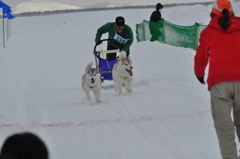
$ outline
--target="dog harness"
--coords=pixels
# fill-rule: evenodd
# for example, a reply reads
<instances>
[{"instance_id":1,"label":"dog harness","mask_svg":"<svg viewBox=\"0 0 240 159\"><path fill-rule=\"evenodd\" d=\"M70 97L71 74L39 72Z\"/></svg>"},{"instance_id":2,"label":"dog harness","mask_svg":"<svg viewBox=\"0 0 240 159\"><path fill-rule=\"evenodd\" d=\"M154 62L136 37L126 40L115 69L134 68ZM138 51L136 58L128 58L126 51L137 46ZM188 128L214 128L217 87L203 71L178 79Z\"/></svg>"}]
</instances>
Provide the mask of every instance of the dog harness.
<instances>
[{"instance_id":1,"label":"dog harness","mask_svg":"<svg viewBox=\"0 0 240 159\"><path fill-rule=\"evenodd\" d=\"M123 79L127 79L127 77L121 75L119 76L123 78ZM115 70L117 69L113 69L111 70Z\"/></svg>"}]
</instances>

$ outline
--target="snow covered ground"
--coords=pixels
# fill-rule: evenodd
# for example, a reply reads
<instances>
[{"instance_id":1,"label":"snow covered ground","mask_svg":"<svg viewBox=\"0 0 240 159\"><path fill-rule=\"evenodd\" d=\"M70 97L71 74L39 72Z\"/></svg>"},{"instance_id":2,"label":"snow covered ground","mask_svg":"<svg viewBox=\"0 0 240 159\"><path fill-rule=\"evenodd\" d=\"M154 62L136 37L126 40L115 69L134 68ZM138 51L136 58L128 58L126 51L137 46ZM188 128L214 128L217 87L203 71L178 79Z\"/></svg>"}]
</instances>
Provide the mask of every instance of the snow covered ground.
<instances>
[{"instance_id":1,"label":"snow covered ground","mask_svg":"<svg viewBox=\"0 0 240 159\"><path fill-rule=\"evenodd\" d=\"M133 61L134 79L133 92L120 95L113 90L113 81L107 81L103 83L102 102L97 104L93 99L87 102L83 91L80 82L86 66L89 62L94 61L93 51L95 34L98 27L113 20L120 15L124 16L127 24L131 26L135 36L135 25L141 23L143 19L147 20L154 9L115 10L92 12L86 12L30 17L22 17L14 19L11 24L12 28L10 37L6 44L6 48L0 47L0 146L8 135L18 132L29 131L37 134L44 140L50 152L51 159L64 159L68 158L75 159L164 159L219 159L220 155L216 136L211 115L209 93L206 85L201 85L194 76L193 67L194 50L170 46L156 42L145 42L137 43L136 38L131 48L131 57ZM165 8L162 14L164 19L178 25L192 25L196 22L206 24L210 21L209 13L211 8L210 6L193 5L195 6ZM239 2L232 4L237 16L239 12ZM108 37L104 34L103 38Z\"/></svg>"}]
</instances>

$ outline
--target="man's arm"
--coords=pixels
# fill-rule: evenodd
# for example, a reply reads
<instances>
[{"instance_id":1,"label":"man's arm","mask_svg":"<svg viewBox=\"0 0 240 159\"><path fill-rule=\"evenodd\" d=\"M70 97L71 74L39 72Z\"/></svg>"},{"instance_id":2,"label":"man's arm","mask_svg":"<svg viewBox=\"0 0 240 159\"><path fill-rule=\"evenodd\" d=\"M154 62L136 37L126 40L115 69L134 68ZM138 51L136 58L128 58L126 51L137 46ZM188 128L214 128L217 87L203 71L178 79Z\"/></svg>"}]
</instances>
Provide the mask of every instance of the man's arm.
<instances>
[{"instance_id":1,"label":"man's arm","mask_svg":"<svg viewBox=\"0 0 240 159\"><path fill-rule=\"evenodd\" d=\"M127 37L125 37L129 39L127 43L124 45L123 50L128 51L134 40L134 38L132 30L129 26L126 26L128 31Z\"/></svg>"},{"instance_id":2,"label":"man's arm","mask_svg":"<svg viewBox=\"0 0 240 159\"><path fill-rule=\"evenodd\" d=\"M106 24L100 27L97 31L95 39L95 42L99 41L101 38L102 34L107 33L109 30L109 23Z\"/></svg>"}]
</instances>

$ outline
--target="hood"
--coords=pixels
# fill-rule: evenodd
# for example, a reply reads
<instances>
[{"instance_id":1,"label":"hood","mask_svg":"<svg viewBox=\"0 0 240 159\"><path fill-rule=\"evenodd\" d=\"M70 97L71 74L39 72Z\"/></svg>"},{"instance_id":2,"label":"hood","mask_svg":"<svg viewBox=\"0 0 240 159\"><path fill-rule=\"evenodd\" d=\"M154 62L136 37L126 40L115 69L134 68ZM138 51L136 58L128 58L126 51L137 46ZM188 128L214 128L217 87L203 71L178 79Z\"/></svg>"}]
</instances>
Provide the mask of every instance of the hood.
<instances>
[{"instance_id":1,"label":"hood","mask_svg":"<svg viewBox=\"0 0 240 159\"><path fill-rule=\"evenodd\" d=\"M156 9L157 11L163 8L162 4L160 3L159 2L156 6Z\"/></svg>"},{"instance_id":2,"label":"hood","mask_svg":"<svg viewBox=\"0 0 240 159\"><path fill-rule=\"evenodd\" d=\"M230 19L231 23L230 27L226 30L225 31L221 29L220 25L218 23L219 18L223 16L224 15L216 15L218 16L214 16L211 20L208 26L224 32L229 32L229 33L233 32L238 31L240 30L240 17L232 16L230 16Z\"/></svg>"}]
</instances>

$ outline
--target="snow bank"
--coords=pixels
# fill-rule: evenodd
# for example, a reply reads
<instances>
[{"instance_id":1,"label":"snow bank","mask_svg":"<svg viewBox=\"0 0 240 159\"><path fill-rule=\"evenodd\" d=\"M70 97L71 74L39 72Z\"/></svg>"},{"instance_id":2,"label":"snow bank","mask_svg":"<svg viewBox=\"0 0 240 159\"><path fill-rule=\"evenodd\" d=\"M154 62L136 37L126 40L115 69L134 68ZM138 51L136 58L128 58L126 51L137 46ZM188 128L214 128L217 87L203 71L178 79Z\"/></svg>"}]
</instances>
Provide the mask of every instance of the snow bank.
<instances>
[{"instance_id":1,"label":"snow bank","mask_svg":"<svg viewBox=\"0 0 240 159\"><path fill-rule=\"evenodd\" d=\"M31 12L44 12L48 11L65 10L73 10L82 9L82 7L79 7L71 5L57 3L49 1L26 1L28 2L24 2L17 5L15 9L13 9L13 13L15 14Z\"/></svg>"}]
</instances>

